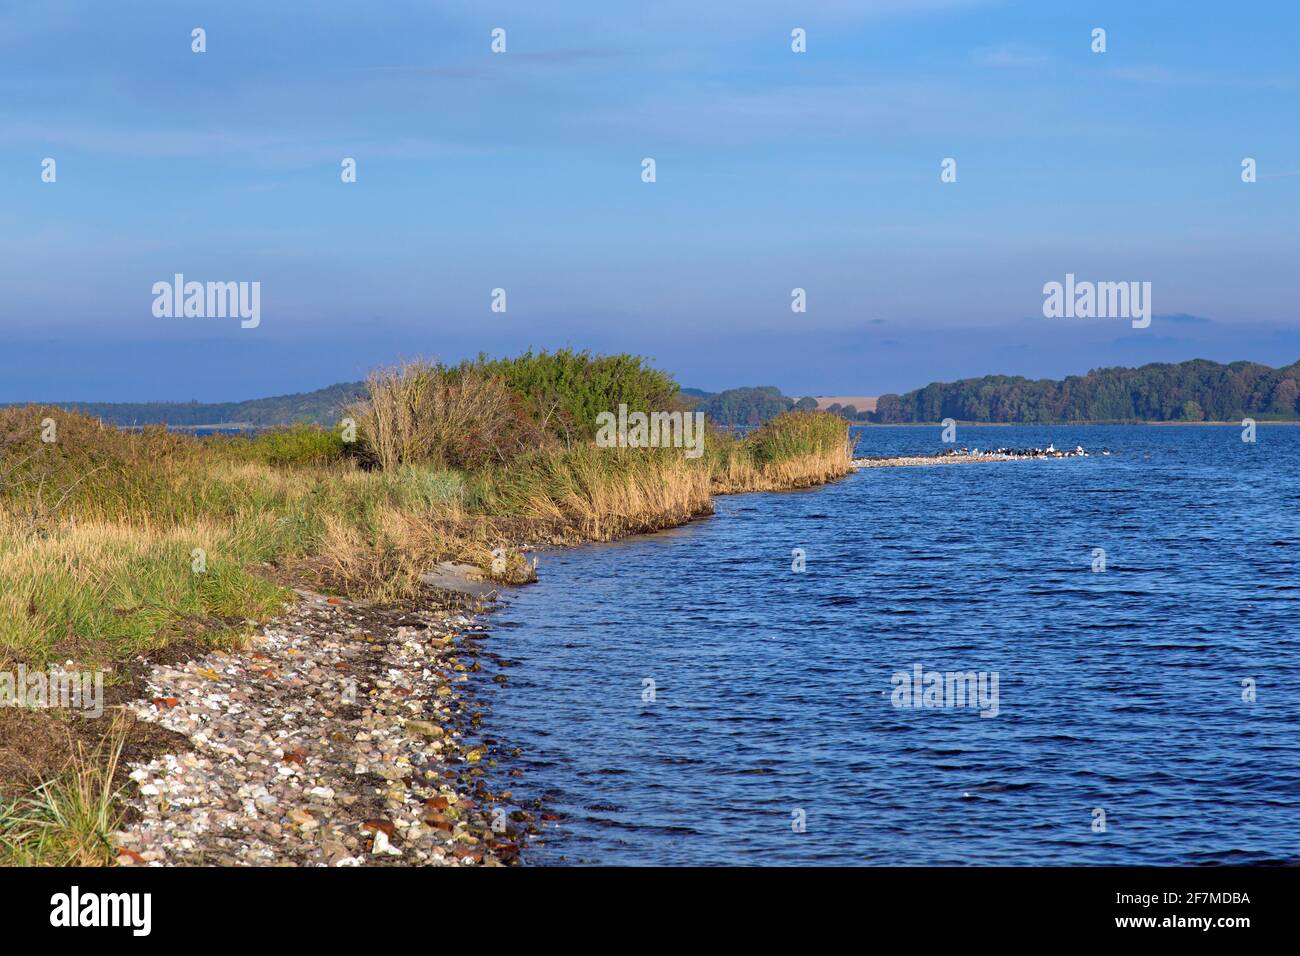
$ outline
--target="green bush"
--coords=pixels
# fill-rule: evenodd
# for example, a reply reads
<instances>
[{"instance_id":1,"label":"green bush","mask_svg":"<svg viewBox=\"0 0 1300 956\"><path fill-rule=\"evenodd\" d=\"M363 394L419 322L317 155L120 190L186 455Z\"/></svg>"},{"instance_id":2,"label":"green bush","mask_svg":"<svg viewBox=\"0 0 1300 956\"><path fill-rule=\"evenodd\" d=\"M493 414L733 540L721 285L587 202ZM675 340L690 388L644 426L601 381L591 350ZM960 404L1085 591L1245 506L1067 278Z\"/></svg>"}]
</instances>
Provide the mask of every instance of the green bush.
<instances>
[{"instance_id":1,"label":"green bush","mask_svg":"<svg viewBox=\"0 0 1300 956\"><path fill-rule=\"evenodd\" d=\"M250 452L254 460L277 466L298 466L317 465L341 459L345 452L345 445L339 432L308 425L301 425L262 432L250 440Z\"/></svg>"},{"instance_id":2,"label":"green bush","mask_svg":"<svg viewBox=\"0 0 1300 956\"><path fill-rule=\"evenodd\" d=\"M502 378L510 388L537 409L548 429L558 437L571 441L593 437L597 429L596 416L602 412L617 412L619 404L626 404L629 411L670 411L683 408L677 383L669 374L649 367L643 358L627 354L594 357L591 353L562 349L554 352L529 352L514 358L491 360L481 354L472 367Z\"/></svg>"}]
</instances>

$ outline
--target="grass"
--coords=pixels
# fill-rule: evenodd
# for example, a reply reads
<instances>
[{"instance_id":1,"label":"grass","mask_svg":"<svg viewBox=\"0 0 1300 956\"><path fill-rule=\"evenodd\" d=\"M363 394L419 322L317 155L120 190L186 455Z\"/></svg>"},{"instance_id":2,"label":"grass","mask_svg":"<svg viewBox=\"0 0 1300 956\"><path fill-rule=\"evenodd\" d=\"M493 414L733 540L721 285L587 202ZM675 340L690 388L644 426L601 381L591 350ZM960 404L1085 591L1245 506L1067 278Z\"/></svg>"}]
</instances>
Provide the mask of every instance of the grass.
<instances>
[{"instance_id":1,"label":"grass","mask_svg":"<svg viewBox=\"0 0 1300 956\"><path fill-rule=\"evenodd\" d=\"M118 716L94 749L78 743L65 768L57 775L36 787L31 793L0 805L0 865L105 866L114 861L109 836L121 826L123 812L116 798L121 790L118 771L125 734L124 718Z\"/></svg>"},{"instance_id":2,"label":"grass","mask_svg":"<svg viewBox=\"0 0 1300 956\"><path fill-rule=\"evenodd\" d=\"M532 355L447 368L418 362L372 375L369 401L348 411L356 426L356 442L345 441L344 431L302 426L245 437L196 438L155 428L125 432L76 413L35 406L0 409L0 659L40 668L72 658L81 668L112 667L109 684L135 659L175 644L196 650L242 644L255 624L279 614L296 586L383 602L419 596L421 574L439 560L466 561L490 570L494 549L508 554L503 580L523 582L534 574L519 546L600 541L673 526L712 511L711 494L804 487L847 474L850 456L846 424L835 415L802 412L784 414L744 438L708 430L704 456L690 460L679 448L597 448L591 438L594 411L675 399L676 385L630 356ZM90 771L91 756L79 753L66 769L0 814L0 839L11 861L104 860L93 835L107 827L108 784ZM95 757L100 769L117 755L101 749Z\"/></svg>"},{"instance_id":3,"label":"grass","mask_svg":"<svg viewBox=\"0 0 1300 956\"><path fill-rule=\"evenodd\" d=\"M826 412L799 411L785 413L772 419L740 440L723 435L713 437L711 452L713 469L712 489L719 494L811 487L843 476L851 470L852 449L846 421Z\"/></svg>"},{"instance_id":4,"label":"grass","mask_svg":"<svg viewBox=\"0 0 1300 956\"><path fill-rule=\"evenodd\" d=\"M449 368L416 361L398 367L374 371L368 381L369 398L346 409L359 431L358 455L369 464L387 469L410 463L432 463L441 468L475 469L490 464L505 464L534 447L553 447L556 443L530 398L511 389L504 377L472 365Z\"/></svg>"},{"instance_id":5,"label":"grass","mask_svg":"<svg viewBox=\"0 0 1300 956\"><path fill-rule=\"evenodd\" d=\"M475 506L487 513L517 516L527 522L542 539L553 544L611 540L624 535L656 530L682 523L711 510L709 469L684 457L679 449L623 449L578 445L560 452L532 454L476 488Z\"/></svg>"},{"instance_id":6,"label":"grass","mask_svg":"<svg viewBox=\"0 0 1300 956\"><path fill-rule=\"evenodd\" d=\"M0 509L0 649L38 667L69 656L88 666L126 660L181 638L228 645L284 605L290 583L380 601L416 595L421 572L439 560L456 559L488 567L492 550L527 544L574 544L664 528L711 511L711 494L811 486L847 473L849 460L845 423L826 413L796 412L780 416L741 440L712 430L700 459L687 459L680 449L598 448L587 442L555 443L471 468L446 468L448 442L385 468L371 467L328 431L303 427L258 437L197 439L156 430L126 433L70 413L30 407L0 411L5 472ZM42 420L58 421L58 443L40 442Z\"/></svg>"}]
</instances>

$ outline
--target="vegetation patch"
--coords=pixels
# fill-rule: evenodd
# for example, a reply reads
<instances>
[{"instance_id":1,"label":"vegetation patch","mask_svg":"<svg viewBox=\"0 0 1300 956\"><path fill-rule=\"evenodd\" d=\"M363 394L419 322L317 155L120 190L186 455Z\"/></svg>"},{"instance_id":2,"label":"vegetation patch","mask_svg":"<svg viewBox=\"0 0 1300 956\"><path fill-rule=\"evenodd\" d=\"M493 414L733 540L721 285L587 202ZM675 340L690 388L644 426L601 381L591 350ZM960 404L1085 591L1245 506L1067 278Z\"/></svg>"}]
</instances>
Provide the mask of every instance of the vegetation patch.
<instances>
[{"instance_id":1,"label":"vegetation patch","mask_svg":"<svg viewBox=\"0 0 1300 956\"><path fill-rule=\"evenodd\" d=\"M453 366L412 363L372 374L366 398L346 411L356 425L355 441L346 441L343 428L297 426L246 437L196 437L155 427L125 431L79 413L37 405L0 410L0 659L39 668L73 659L80 669L105 669L109 695L122 693L142 659L177 645L193 652L241 646L258 623L278 615L293 598L292 586L383 602L419 598L422 574L440 561L469 562L499 581L524 582L534 578L524 547L600 541L677 525L712 511L712 493L806 487L850 471L847 423L826 413L784 413L744 438L710 429L702 457L688 458L682 448L600 448L594 442L595 415L623 404L646 411L682 409L674 380L631 356L597 357L562 351ZM30 774L0 765L0 791L7 781L27 793L19 803L0 801L0 833L10 856L94 862L91 834L103 825L109 782L90 775L87 753L109 754L96 743L54 750L66 765L32 792ZM65 824L81 836L52 837ZM60 719L40 712L37 722Z\"/></svg>"}]
</instances>

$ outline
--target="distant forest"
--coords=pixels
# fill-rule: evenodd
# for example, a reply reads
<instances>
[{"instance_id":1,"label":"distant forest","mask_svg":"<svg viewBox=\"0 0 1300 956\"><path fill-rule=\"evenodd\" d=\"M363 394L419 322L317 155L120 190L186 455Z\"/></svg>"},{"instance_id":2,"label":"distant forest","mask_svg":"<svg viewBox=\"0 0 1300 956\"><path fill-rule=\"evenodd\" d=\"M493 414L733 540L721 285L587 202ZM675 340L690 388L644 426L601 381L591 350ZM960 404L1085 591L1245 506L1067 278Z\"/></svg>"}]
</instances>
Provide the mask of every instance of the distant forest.
<instances>
[{"instance_id":1,"label":"distant forest","mask_svg":"<svg viewBox=\"0 0 1300 956\"><path fill-rule=\"evenodd\" d=\"M939 422L946 417L961 421L1009 423L1167 421L1295 420L1300 419L1300 362L1279 369L1244 361L1224 365L1204 359L1174 364L1151 364L1136 368L1106 368L1059 380L993 375L947 383L934 383L902 395L882 394L873 413L832 406L830 410L858 423ZM229 403L106 403L80 402L54 403L123 426L164 423L176 427L238 423L258 427L306 423L334 425L347 404L365 395L365 382L342 383L312 392ZM774 385L730 389L715 393L689 388L681 390L683 400L721 426L756 426L787 410L816 408L814 398L793 399Z\"/></svg>"},{"instance_id":2,"label":"distant forest","mask_svg":"<svg viewBox=\"0 0 1300 956\"><path fill-rule=\"evenodd\" d=\"M244 424L259 427L302 423L332 425L339 420L343 406L366 394L365 382L336 384L316 391L232 403L166 402L131 403L61 402L52 404L93 416L118 426L165 424L176 427L224 424Z\"/></svg>"},{"instance_id":3,"label":"distant forest","mask_svg":"<svg viewBox=\"0 0 1300 956\"><path fill-rule=\"evenodd\" d=\"M1200 359L1174 364L1153 363L1134 369L1119 367L1093 370L1082 376L1071 376L1061 381L1007 376L988 376L949 383L934 383L902 395L888 394L879 397L876 410L864 419L879 423L938 422L945 418L975 422L1036 423L1071 421L1230 421L1250 417L1262 420L1292 420L1300 418L1300 362L1278 369L1242 360L1226 365Z\"/></svg>"},{"instance_id":4,"label":"distant forest","mask_svg":"<svg viewBox=\"0 0 1300 956\"><path fill-rule=\"evenodd\" d=\"M704 412L709 421L726 426L759 425L781 413L794 409L810 409L816 407L816 400L809 398L797 400L784 395L774 386L758 386L731 389L712 394L695 389L683 389L682 393L688 402L693 402L695 410Z\"/></svg>"}]
</instances>

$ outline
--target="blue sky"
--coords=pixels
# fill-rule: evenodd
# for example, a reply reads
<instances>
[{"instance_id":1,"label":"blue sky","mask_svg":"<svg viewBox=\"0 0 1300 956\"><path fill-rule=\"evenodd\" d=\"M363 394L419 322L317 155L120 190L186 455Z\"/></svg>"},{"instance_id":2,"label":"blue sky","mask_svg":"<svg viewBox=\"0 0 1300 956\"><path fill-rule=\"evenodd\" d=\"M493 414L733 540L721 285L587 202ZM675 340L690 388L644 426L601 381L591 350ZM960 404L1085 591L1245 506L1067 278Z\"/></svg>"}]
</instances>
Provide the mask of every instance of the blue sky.
<instances>
[{"instance_id":1,"label":"blue sky","mask_svg":"<svg viewBox=\"0 0 1300 956\"><path fill-rule=\"evenodd\" d=\"M1300 214L1300 7L1294 4L993 2L946 0L475 3L43 2L0 5L0 400L233 400L320 387L403 357L445 358L561 346L644 353L689 386L778 385L791 394L873 394L991 372L1053 377L1108 365L1205 358L1287 364L1299 358ZM1068 273L1097 280L1150 280L1157 319L1145 330L1120 320L1045 320L1041 286ZM193 280L262 282L262 324L253 330L226 319L156 319L150 287L178 272ZM341 158L357 159L358 182L340 183ZM808 312L790 312L790 289L807 289ZM808 53L790 52L791 28L807 30ZM944 157L957 159L958 182L939 182ZM507 30L507 53L490 53L492 28ZM641 158L656 158L658 182L641 182ZM490 312L490 291L506 288L508 312ZM1256 158L1258 182L1241 183L1240 161ZM1092 28L1107 30L1107 53L1090 52ZM207 30L207 53L190 52L193 27ZM41 182L42 158L57 160L57 182Z\"/></svg>"}]
</instances>

